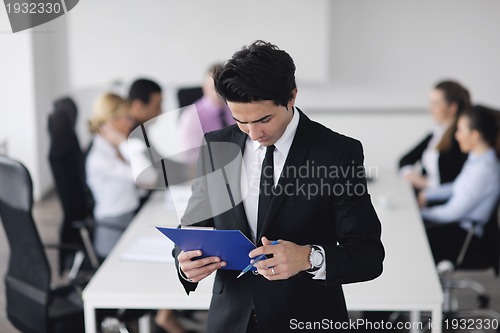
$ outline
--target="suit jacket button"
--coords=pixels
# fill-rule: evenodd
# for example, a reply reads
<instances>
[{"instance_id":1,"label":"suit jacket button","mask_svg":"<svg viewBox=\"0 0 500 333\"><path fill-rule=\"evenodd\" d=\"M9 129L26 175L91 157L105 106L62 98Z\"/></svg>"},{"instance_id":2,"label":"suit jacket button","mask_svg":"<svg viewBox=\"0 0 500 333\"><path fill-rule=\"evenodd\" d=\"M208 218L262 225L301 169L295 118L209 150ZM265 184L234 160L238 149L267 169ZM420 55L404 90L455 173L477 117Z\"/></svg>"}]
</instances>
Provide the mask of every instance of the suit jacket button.
<instances>
[{"instance_id":1,"label":"suit jacket button","mask_svg":"<svg viewBox=\"0 0 500 333\"><path fill-rule=\"evenodd\" d=\"M252 273L255 275L259 275L259 272L257 271L252 270Z\"/></svg>"}]
</instances>

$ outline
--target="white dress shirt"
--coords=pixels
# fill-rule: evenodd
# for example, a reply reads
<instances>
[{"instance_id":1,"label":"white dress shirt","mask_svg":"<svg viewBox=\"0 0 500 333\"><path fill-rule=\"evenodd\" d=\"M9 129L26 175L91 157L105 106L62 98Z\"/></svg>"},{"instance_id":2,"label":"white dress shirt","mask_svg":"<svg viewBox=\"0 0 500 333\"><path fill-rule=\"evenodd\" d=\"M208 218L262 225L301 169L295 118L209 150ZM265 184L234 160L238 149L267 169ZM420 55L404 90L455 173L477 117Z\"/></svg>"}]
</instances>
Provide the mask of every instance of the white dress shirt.
<instances>
[{"instance_id":1,"label":"white dress shirt","mask_svg":"<svg viewBox=\"0 0 500 333\"><path fill-rule=\"evenodd\" d=\"M261 145L258 141L254 141L248 136L245 144L245 148L243 156L243 163L241 179L241 194L243 199L243 203L250 228L252 238L255 242L257 233L258 209L261 170L266 151L266 146ZM300 115L298 111L294 109L294 114L284 133L274 144L276 148L273 153L274 163L274 173L273 178L275 187L277 185L296 132L299 122ZM313 279L326 279L326 258L324 249L320 246L322 253L323 251L324 264L319 270L313 273Z\"/></svg>"},{"instance_id":2,"label":"white dress shirt","mask_svg":"<svg viewBox=\"0 0 500 333\"><path fill-rule=\"evenodd\" d=\"M427 187L431 188L439 186L441 181L440 181L439 158L439 153L437 149L437 145L438 145L449 126L449 124L439 124L441 125L436 125L433 131L433 135L426 149L423 153L422 158L422 165L426 172L427 183Z\"/></svg>"},{"instance_id":3,"label":"white dress shirt","mask_svg":"<svg viewBox=\"0 0 500 333\"><path fill-rule=\"evenodd\" d=\"M425 189L425 195L428 201L450 199L444 204L422 209L422 216L426 219L438 223L447 223L460 221L460 226L466 230L470 230L472 221L481 223L476 232L477 237L482 235L482 226L488 221L498 199L500 192L500 164L493 149L490 149L479 155L470 153L464 165L462 170L453 183L442 184L440 187Z\"/></svg>"},{"instance_id":4,"label":"white dress shirt","mask_svg":"<svg viewBox=\"0 0 500 333\"><path fill-rule=\"evenodd\" d=\"M130 149L134 149L134 151L145 151L146 145L137 139L129 139L130 145L128 141L121 143L117 150L113 145L97 133L94 138L92 147L89 152L86 162L86 170L87 182L91 190L95 200L94 217L98 219L114 217L131 212L137 209L139 204L140 191L135 182L134 174L130 164ZM145 166L149 163L144 155L136 153L133 153L135 165ZM119 158L118 151L123 158ZM144 160L139 161L141 155Z\"/></svg>"}]
</instances>

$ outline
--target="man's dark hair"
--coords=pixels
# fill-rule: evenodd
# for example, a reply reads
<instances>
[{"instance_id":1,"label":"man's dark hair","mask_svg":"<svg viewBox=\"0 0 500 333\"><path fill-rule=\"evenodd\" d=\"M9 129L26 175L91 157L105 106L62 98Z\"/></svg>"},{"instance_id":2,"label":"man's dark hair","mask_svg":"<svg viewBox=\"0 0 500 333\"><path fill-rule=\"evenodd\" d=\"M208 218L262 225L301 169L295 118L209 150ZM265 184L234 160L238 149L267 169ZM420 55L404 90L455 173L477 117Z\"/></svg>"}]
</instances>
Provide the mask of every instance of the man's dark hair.
<instances>
[{"instance_id":1,"label":"man's dark hair","mask_svg":"<svg viewBox=\"0 0 500 333\"><path fill-rule=\"evenodd\" d=\"M286 52L279 49L276 45L260 40L258 40L248 46L244 46L241 50L236 52L223 66L213 74L216 91L226 101L241 103L245 103L268 100L273 100L276 105L286 106L289 100L292 99L292 91L296 88L295 73L295 65L290 55Z\"/></svg>"},{"instance_id":2,"label":"man's dark hair","mask_svg":"<svg viewBox=\"0 0 500 333\"><path fill-rule=\"evenodd\" d=\"M137 99L141 101L145 104L149 104L151 94L157 92L161 93L162 91L161 87L155 82L151 80L142 78L133 82L130 88L129 93L129 101L133 101Z\"/></svg>"}]
</instances>

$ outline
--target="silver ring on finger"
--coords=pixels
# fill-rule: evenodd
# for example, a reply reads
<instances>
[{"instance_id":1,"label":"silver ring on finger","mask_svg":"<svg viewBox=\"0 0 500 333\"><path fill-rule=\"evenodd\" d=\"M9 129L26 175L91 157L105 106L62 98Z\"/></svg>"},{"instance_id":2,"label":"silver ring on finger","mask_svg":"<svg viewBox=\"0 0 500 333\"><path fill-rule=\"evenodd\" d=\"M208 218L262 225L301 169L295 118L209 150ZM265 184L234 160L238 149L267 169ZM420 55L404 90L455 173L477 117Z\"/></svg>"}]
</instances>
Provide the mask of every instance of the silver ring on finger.
<instances>
[{"instance_id":1,"label":"silver ring on finger","mask_svg":"<svg viewBox=\"0 0 500 333\"><path fill-rule=\"evenodd\" d=\"M271 269L272 275L275 275L275 271L273 266Z\"/></svg>"}]
</instances>

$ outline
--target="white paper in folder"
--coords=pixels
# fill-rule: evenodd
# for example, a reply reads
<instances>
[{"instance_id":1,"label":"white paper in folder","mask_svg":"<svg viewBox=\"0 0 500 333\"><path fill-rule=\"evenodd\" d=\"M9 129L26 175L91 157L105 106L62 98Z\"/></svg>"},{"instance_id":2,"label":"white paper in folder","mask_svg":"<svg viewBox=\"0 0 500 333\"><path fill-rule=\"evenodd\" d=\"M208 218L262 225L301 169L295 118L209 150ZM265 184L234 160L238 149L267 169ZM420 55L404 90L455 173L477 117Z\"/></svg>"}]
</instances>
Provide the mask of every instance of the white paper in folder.
<instances>
[{"instance_id":1,"label":"white paper in folder","mask_svg":"<svg viewBox=\"0 0 500 333\"><path fill-rule=\"evenodd\" d=\"M131 244L127 248L121 255L120 259L130 261L132 261L162 263L174 263L174 260L171 254L175 244L168 239L153 237L142 237L137 239Z\"/></svg>"}]
</instances>

